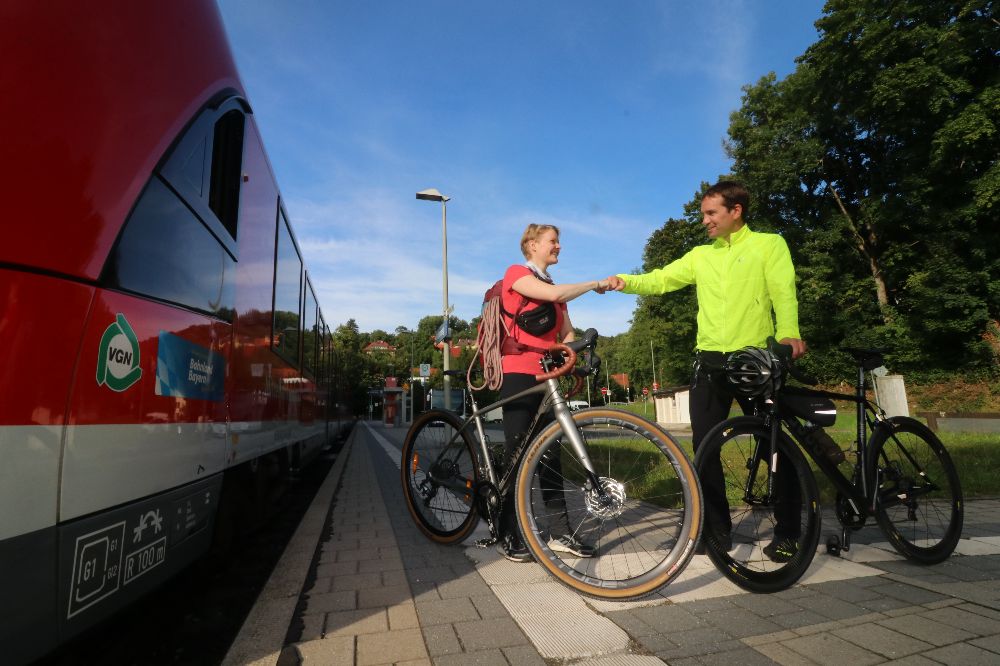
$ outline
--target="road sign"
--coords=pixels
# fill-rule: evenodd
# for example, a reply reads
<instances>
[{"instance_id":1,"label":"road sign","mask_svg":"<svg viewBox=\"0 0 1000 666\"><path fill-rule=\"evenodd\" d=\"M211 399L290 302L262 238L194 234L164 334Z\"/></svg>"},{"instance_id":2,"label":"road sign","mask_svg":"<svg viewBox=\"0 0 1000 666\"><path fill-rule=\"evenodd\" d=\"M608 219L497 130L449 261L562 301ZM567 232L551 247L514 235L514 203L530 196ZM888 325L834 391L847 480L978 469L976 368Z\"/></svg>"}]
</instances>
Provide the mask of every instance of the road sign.
<instances>
[{"instance_id":1,"label":"road sign","mask_svg":"<svg viewBox=\"0 0 1000 666\"><path fill-rule=\"evenodd\" d=\"M430 375L431 365L428 363L421 363L419 371L421 377L429 377Z\"/></svg>"},{"instance_id":2,"label":"road sign","mask_svg":"<svg viewBox=\"0 0 1000 666\"><path fill-rule=\"evenodd\" d=\"M449 319L444 319L435 334L435 343L449 342L452 338L451 332L449 326Z\"/></svg>"},{"instance_id":3,"label":"road sign","mask_svg":"<svg viewBox=\"0 0 1000 666\"><path fill-rule=\"evenodd\" d=\"M602 395L607 395L608 393L608 388L606 387L602 387L601 390Z\"/></svg>"},{"instance_id":4,"label":"road sign","mask_svg":"<svg viewBox=\"0 0 1000 666\"><path fill-rule=\"evenodd\" d=\"M643 387L642 392L642 393L644 396L649 394L649 390L648 387Z\"/></svg>"},{"instance_id":5,"label":"road sign","mask_svg":"<svg viewBox=\"0 0 1000 666\"><path fill-rule=\"evenodd\" d=\"M659 384L655 382L654 382L652 386L653 390L655 391L659 390Z\"/></svg>"}]
</instances>

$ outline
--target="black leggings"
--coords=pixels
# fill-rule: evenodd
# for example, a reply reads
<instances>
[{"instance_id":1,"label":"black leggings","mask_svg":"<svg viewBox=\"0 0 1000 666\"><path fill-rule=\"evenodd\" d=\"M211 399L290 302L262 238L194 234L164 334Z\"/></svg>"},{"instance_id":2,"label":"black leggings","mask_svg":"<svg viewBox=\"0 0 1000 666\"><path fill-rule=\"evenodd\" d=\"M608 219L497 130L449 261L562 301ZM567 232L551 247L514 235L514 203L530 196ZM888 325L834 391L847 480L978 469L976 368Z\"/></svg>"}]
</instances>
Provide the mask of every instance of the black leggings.
<instances>
[{"instance_id":1,"label":"black leggings","mask_svg":"<svg viewBox=\"0 0 1000 666\"><path fill-rule=\"evenodd\" d=\"M509 465L513 462L512 458L522 443L543 398L543 393L536 393L510 402L503 407L503 418L505 438L505 462ZM566 511L560 459L556 454L543 467L541 474L542 495L545 506L551 509L549 523L546 527L552 537L570 532ZM534 375L519 373L505 373L499 399L504 399L537 385ZM511 483L504 500L500 524L506 534L519 535L515 513L515 484ZM535 430L535 435L553 420L552 412L548 412L542 416Z\"/></svg>"},{"instance_id":2,"label":"black leggings","mask_svg":"<svg viewBox=\"0 0 1000 666\"><path fill-rule=\"evenodd\" d=\"M690 394L690 412L694 450L697 452L703 439L714 426L727 419L735 396L719 385L719 376L702 368L695 373ZM778 469L775 479L777 499L775 507L775 536L798 538L801 532L801 497L798 480L787 457L779 450ZM717 530L728 533L731 528L730 508L726 496L724 479L721 461L717 458L708 462L700 475L705 505L705 520ZM752 414L752 402L745 398L736 398L745 414Z\"/></svg>"}]
</instances>

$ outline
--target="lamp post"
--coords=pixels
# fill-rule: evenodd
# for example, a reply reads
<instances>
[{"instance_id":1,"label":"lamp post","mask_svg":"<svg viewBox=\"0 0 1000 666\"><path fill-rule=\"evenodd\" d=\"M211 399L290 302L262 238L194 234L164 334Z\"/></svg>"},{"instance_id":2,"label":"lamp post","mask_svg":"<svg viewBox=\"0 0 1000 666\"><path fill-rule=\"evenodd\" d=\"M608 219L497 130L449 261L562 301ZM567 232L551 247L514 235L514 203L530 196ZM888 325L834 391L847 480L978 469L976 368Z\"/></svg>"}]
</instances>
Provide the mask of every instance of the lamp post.
<instances>
[{"instance_id":1,"label":"lamp post","mask_svg":"<svg viewBox=\"0 0 1000 666\"><path fill-rule=\"evenodd\" d=\"M443 231L442 240L443 284L443 309L445 330L449 329L448 324L450 312L448 297L447 241L446 203L451 198L442 194L435 188L431 188L415 193L418 200L440 201L442 205L442 227ZM446 337L443 341L443 365L444 405L445 409L451 410L450 378L447 374L450 366L450 342Z\"/></svg>"}]
</instances>

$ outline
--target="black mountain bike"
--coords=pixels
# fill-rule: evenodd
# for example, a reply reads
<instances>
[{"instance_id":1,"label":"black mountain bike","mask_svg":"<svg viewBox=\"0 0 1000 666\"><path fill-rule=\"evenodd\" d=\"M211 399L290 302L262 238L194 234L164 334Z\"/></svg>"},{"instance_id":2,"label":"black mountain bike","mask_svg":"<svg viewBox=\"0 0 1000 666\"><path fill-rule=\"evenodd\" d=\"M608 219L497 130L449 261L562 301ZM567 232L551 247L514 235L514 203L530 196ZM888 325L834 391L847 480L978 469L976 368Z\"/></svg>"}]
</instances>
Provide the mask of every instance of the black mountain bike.
<instances>
[{"instance_id":1,"label":"black mountain bike","mask_svg":"<svg viewBox=\"0 0 1000 666\"><path fill-rule=\"evenodd\" d=\"M552 347L543 359L537 386L480 409L472 398L472 415L463 420L450 411L432 410L416 418L405 437L402 455L402 483L407 506L420 531L439 544L459 543L471 534L482 516L492 535L476 544L485 547L502 537L499 518L508 488L515 487L517 521L528 548L540 564L564 584L583 593L607 599L631 599L652 593L676 577L691 559L701 530L702 512L700 489L692 464L674 438L652 423L628 411L600 408L571 411L557 379L572 372L576 377L575 393L587 375L596 374L600 361L594 352L598 333L590 328L580 341ZM508 465L502 441L492 442L484 425L484 415L512 400L534 392L545 395L523 444ZM560 551L556 540L564 535L594 547L591 558ZM555 421L541 428L542 417L552 411ZM584 358L584 367L574 369L577 352Z\"/></svg>"},{"instance_id":2,"label":"black mountain bike","mask_svg":"<svg viewBox=\"0 0 1000 666\"><path fill-rule=\"evenodd\" d=\"M801 452L805 452L836 489L835 512L842 527L840 536L832 534L825 545L832 556L850 548L852 534L873 517L894 548L907 558L921 564L940 563L952 553L962 533L963 501L958 474L944 445L930 429L914 418L887 415L867 398L865 372L884 366L883 349L842 348L855 359L858 370L854 395L782 385L785 372L807 385L817 382L791 366L791 348L769 339L768 350L745 350L767 355L771 367L762 367L740 351L729 356L724 371L729 387L754 396L754 415L729 418L707 434L694 459L707 504L704 537L707 554L720 571L739 586L754 592L774 592L791 586L804 574L814 557L820 536L820 503L815 476ZM857 415L856 439L851 450L843 452L822 428L833 424L836 411L833 400L855 402ZM710 490L710 476L725 487L725 498Z\"/></svg>"}]
</instances>

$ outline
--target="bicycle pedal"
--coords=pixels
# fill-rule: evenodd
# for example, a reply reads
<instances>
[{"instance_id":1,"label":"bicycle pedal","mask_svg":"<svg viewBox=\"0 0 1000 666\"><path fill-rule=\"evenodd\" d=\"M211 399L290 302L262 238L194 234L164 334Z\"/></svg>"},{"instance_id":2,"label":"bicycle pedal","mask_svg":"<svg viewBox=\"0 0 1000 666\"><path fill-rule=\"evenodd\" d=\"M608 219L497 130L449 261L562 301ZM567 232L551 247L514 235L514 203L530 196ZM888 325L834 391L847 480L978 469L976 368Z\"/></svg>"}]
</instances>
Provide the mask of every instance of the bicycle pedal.
<instances>
[{"instance_id":1,"label":"bicycle pedal","mask_svg":"<svg viewBox=\"0 0 1000 666\"><path fill-rule=\"evenodd\" d=\"M480 539L473 544L478 548L484 549L494 545L498 542L498 539L491 537Z\"/></svg>"}]
</instances>

